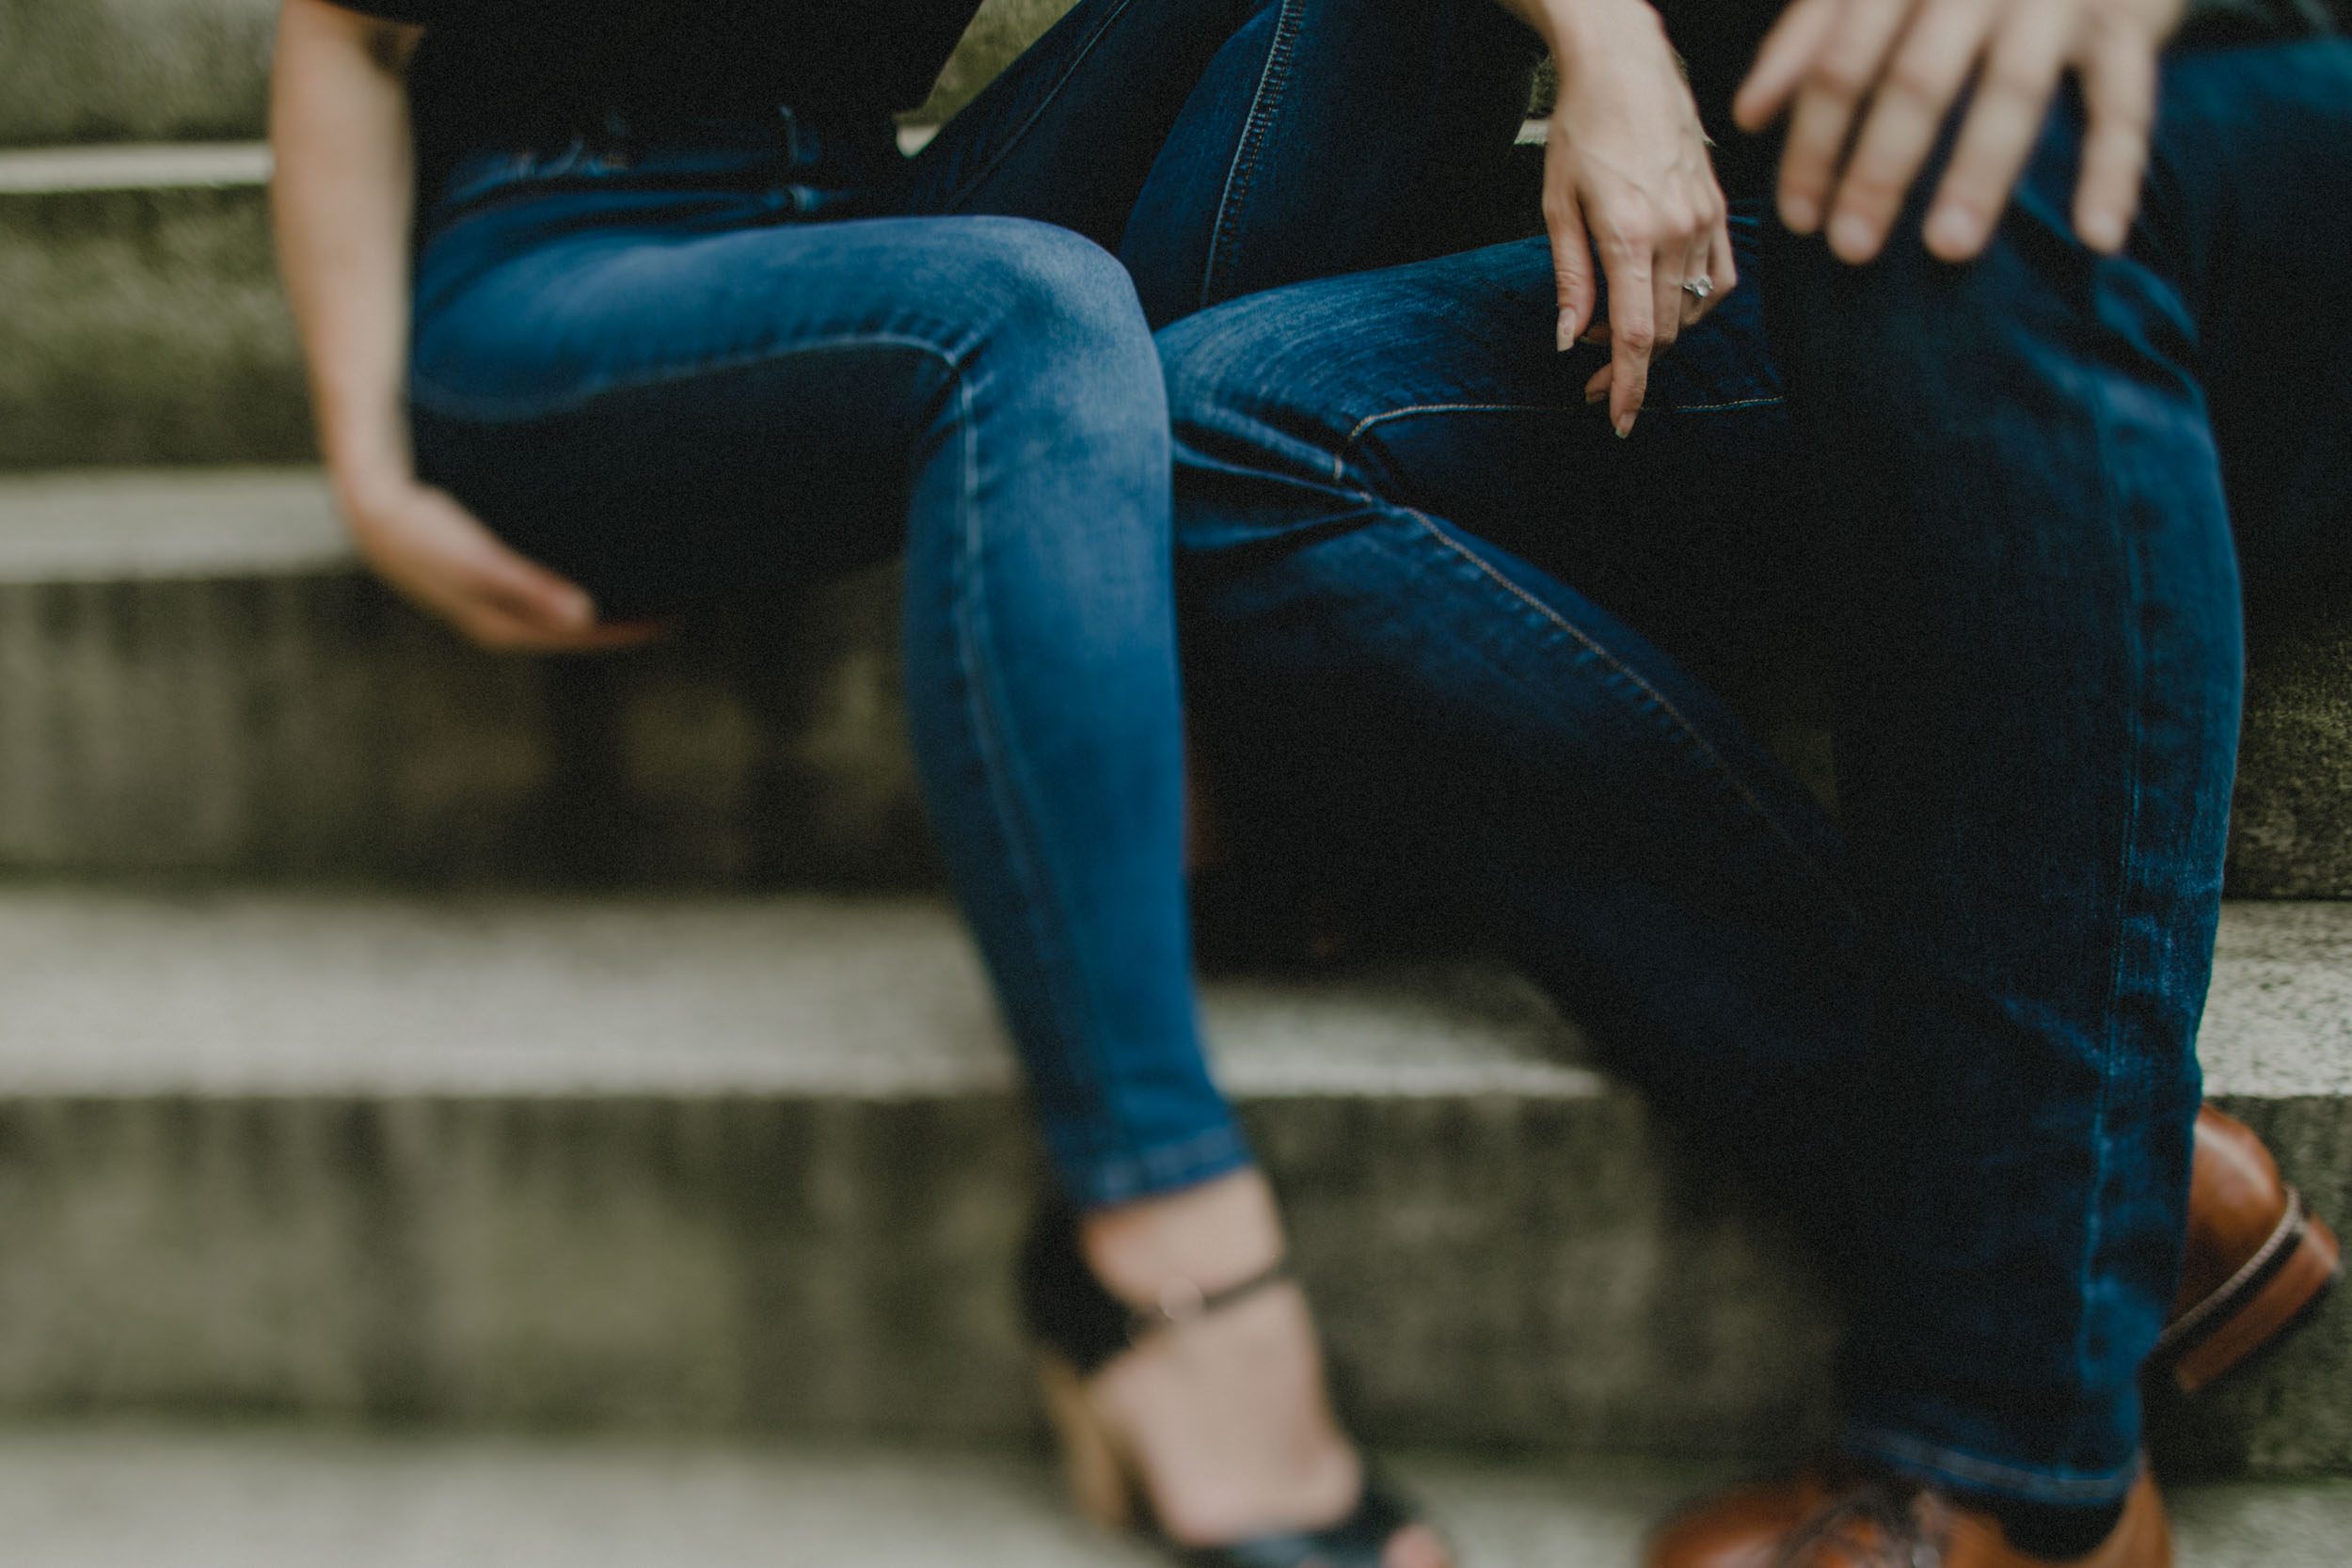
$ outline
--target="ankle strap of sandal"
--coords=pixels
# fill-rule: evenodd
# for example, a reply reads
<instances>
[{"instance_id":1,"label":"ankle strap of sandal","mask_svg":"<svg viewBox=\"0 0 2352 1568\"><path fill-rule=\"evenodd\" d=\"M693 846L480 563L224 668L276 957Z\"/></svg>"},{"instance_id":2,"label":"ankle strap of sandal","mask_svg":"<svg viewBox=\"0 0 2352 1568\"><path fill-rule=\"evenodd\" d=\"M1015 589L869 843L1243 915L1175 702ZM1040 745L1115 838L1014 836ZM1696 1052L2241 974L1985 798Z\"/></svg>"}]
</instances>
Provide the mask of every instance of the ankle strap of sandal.
<instances>
[{"instance_id":1,"label":"ankle strap of sandal","mask_svg":"<svg viewBox=\"0 0 2352 1568\"><path fill-rule=\"evenodd\" d=\"M1154 1306L1129 1308L1129 1340L1131 1344L1160 1329L1177 1326L1233 1306L1271 1286L1287 1281L1293 1276L1286 1258L1279 1258L1264 1270L1238 1283L1205 1294L1189 1279L1172 1278L1162 1285Z\"/></svg>"},{"instance_id":2,"label":"ankle strap of sandal","mask_svg":"<svg viewBox=\"0 0 2352 1568\"><path fill-rule=\"evenodd\" d=\"M1152 1334L1228 1307L1292 1277L1287 1259L1279 1259L1257 1275L1212 1292L1202 1292L1192 1280L1171 1280L1163 1286L1154 1304L1140 1307L1114 1297L1095 1277L1077 1246L1075 1212L1055 1204L1041 1209L1035 1217L1022 1256L1019 1281L1024 1316L1031 1336L1070 1361L1085 1376Z\"/></svg>"}]
</instances>

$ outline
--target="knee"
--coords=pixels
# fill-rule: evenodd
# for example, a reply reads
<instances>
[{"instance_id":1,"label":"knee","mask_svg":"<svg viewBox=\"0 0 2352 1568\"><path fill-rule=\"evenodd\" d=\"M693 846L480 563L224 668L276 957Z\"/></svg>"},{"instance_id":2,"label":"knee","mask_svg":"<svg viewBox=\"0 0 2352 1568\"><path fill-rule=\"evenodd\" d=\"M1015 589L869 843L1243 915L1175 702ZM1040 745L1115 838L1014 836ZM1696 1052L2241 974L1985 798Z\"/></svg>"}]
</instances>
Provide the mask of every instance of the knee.
<instances>
[{"instance_id":1,"label":"knee","mask_svg":"<svg viewBox=\"0 0 2352 1568\"><path fill-rule=\"evenodd\" d=\"M946 292L974 313L974 323L988 343L1037 344L1058 352L1149 360L1150 336L1131 280L1115 257L1080 234L1050 224L1017 218L982 217L966 220L952 245L952 277L944 281Z\"/></svg>"}]
</instances>

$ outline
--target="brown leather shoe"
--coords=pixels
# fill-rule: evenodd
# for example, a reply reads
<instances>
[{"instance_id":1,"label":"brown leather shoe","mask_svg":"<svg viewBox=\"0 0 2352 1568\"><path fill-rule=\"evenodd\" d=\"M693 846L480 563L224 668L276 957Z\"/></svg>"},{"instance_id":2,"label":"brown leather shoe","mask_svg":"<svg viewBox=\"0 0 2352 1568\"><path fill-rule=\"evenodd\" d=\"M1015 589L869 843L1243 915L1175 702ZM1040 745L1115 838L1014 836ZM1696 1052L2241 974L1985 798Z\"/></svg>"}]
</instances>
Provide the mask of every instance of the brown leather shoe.
<instances>
[{"instance_id":1,"label":"brown leather shoe","mask_svg":"<svg viewBox=\"0 0 2352 1568\"><path fill-rule=\"evenodd\" d=\"M2268 1149L2247 1126L2207 1105L2196 1121L2186 1246L2183 1275L2169 1321L2148 1364L2152 1375L2168 1376L2183 1393L2197 1393L2276 1341L2308 1316L2342 1275L2338 1240L2326 1225L2305 1210L2298 1194L2282 1180Z\"/></svg>"},{"instance_id":2,"label":"brown leather shoe","mask_svg":"<svg viewBox=\"0 0 2352 1568\"><path fill-rule=\"evenodd\" d=\"M2031 1557L2008 1544L1999 1522L1985 1513L1958 1506L1931 1489L1888 1475L1838 1475L1816 1466L1785 1482L1739 1487L1674 1519L1654 1540L1645 1558L1646 1568L2050 1568L2050 1560ZM2105 1542L2067 1568L2169 1568L2171 1554L2167 1516L2152 1479L2143 1473L2129 1496L2122 1516Z\"/></svg>"}]
</instances>

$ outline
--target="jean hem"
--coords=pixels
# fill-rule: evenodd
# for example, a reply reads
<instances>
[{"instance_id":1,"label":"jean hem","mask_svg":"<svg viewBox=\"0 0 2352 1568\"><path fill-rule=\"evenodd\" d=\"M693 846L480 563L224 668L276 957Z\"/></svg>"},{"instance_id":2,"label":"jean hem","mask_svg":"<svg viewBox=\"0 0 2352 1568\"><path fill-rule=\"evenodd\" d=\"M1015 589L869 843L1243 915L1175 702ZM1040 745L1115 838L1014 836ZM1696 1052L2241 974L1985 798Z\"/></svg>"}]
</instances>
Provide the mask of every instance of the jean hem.
<instances>
[{"instance_id":1,"label":"jean hem","mask_svg":"<svg viewBox=\"0 0 2352 1568\"><path fill-rule=\"evenodd\" d=\"M1855 1454L1945 1486L2041 1503L2066 1506L2094 1506L2122 1499L2137 1482L2144 1463L2139 1454L2117 1471L2097 1474L2037 1468L1994 1460L1885 1429L1851 1429L1844 1437L1844 1448Z\"/></svg>"},{"instance_id":2,"label":"jean hem","mask_svg":"<svg viewBox=\"0 0 2352 1568\"><path fill-rule=\"evenodd\" d=\"M1173 1142L1108 1159L1057 1157L1065 1190L1072 1202L1081 1208L1101 1208L1171 1194L1249 1165L1253 1159L1246 1139L1238 1128L1228 1124Z\"/></svg>"}]
</instances>

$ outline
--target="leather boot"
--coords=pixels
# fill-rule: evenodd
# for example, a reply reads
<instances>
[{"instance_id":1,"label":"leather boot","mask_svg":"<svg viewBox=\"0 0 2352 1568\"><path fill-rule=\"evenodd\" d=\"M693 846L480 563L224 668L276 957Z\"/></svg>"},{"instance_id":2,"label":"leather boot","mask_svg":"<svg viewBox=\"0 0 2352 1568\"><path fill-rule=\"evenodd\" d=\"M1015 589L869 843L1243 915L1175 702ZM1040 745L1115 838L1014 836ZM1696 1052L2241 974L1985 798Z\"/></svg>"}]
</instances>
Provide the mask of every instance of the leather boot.
<instances>
[{"instance_id":1,"label":"leather boot","mask_svg":"<svg viewBox=\"0 0 2352 1568\"><path fill-rule=\"evenodd\" d=\"M2054 1568L2052 1560L2029 1556L2009 1544L1998 1521L1900 1477L1815 1467L1785 1482L1741 1487L1704 1503L1673 1521L1655 1538L1645 1560L1646 1568ZM2143 1473L2130 1494L2122 1516L2105 1542L2085 1556L2068 1560L2064 1568L2170 1568L2171 1553L2167 1515L2152 1479Z\"/></svg>"},{"instance_id":2,"label":"leather boot","mask_svg":"<svg viewBox=\"0 0 2352 1568\"><path fill-rule=\"evenodd\" d=\"M2306 1211L2296 1191L2283 1181L2268 1150L2249 1127L2207 1105L2197 1117L2185 1253L2182 1278L2169 1323L2148 1364L2151 1375L2169 1377L2183 1393L2197 1393L2275 1342L2308 1317L2342 1275L2338 1240L2325 1224Z\"/></svg>"}]
</instances>

